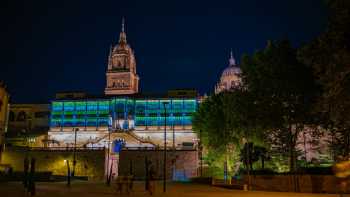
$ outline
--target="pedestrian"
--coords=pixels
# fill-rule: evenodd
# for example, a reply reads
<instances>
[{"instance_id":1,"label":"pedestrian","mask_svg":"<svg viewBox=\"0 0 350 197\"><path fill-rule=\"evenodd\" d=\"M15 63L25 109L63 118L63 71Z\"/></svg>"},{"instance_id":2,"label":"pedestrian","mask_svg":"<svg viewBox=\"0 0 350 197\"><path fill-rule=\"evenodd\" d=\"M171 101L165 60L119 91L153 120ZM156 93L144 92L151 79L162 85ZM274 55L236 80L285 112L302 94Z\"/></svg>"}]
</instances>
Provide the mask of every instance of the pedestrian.
<instances>
[{"instance_id":1,"label":"pedestrian","mask_svg":"<svg viewBox=\"0 0 350 197\"><path fill-rule=\"evenodd\" d=\"M150 165L149 170L149 184L148 188L150 195L153 195L155 193L155 189L156 185L155 182L156 176L155 172L156 173L154 169L154 167L151 163Z\"/></svg>"},{"instance_id":2,"label":"pedestrian","mask_svg":"<svg viewBox=\"0 0 350 197\"><path fill-rule=\"evenodd\" d=\"M133 176L131 173L128 177L128 183L129 191L132 191L133 189Z\"/></svg>"},{"instance_id":3,"label":"pedestrian","mask_svg":"<svg viewBox=\"0 0 350 197\"><path fill-rule=\"evenodd\" d=\"M28 187L28 191L32 197L33 196L36 194L35 181L35 159L33 158L31 159L30 168L29 178Z\"/></svg>"}]
</instances>

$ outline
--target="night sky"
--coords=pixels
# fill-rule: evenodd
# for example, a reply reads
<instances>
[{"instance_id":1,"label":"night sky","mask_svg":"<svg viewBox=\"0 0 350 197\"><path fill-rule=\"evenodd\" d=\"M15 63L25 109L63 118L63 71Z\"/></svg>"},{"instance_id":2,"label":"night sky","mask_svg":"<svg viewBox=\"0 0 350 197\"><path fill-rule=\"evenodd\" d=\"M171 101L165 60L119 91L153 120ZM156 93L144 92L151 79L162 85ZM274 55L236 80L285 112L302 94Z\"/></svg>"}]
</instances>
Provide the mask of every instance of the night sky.
<instances>
[{"instance_id":1,"label":"night sky","mask_svg":"<svg viewBox=\"0 0 350 197\"><path fill-rule=\"evenodd\" d=\"M117 42L121 26L121 19L125 15L127 40L135 52L140 83L142 92L163 92L169 89L182 88L195 88L201 93L211 93L222 71L228 64L229 52L231 48L238 62L243 53L252 54L255 50L263 48L269 39L273 40L287 38L291 40L295 47L312 39L325 29L327 10L323 0L287 0L279 1L273 0L189 1L153 1L149 0L131 1L103 1L71 0L67 1L57 0L42 1L38 0L9 0L0 3L1 29L0 40L1 44L0 77L7 85L13 103L47 102L54 98L55 92L80 90L93 94L102 95L105 85L105 75L109 46Z\"/></svg>"}]
</instances>

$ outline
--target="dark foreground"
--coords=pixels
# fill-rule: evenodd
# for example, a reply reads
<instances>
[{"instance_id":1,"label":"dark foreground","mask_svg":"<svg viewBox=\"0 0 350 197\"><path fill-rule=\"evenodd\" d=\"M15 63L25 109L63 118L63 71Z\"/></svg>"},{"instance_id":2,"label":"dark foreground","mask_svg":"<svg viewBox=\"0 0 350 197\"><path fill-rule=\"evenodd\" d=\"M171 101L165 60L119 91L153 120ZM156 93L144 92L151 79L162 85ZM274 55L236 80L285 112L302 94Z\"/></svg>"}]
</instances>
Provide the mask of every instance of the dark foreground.
<instances>
[{"instance_id":1,"label":"dark foreground","mask_svg":"<svg viewBox=\"0 0 350 197\"><path fill-rule=\"evenodd\" d=\"M185 183L167 183L167 191L164 195L162 191L162 183L158 181L155 196L193 197L191 196L200 197L214 197L218 196L223 197L275 197L279 196L294 197L307 197L316 196L323 197L340 196L333 194L318 194L296 193L271 192L253 191L246 192L239 190L232 190L204 185ZM121 195L115 191L114 186L108 187L102 182L73 182L69 189L63 182L57 183L51 183L44 182L36 184L36 197L103 197L124 196L128 196L126 193ZM22 184L18 182L13 182L9 183L0 183L0 197L22 197L26 196ZM132 191L129 196L151 196L144 191L144 182L135 182L133 191Z\"/></svg>"}]
</instances>

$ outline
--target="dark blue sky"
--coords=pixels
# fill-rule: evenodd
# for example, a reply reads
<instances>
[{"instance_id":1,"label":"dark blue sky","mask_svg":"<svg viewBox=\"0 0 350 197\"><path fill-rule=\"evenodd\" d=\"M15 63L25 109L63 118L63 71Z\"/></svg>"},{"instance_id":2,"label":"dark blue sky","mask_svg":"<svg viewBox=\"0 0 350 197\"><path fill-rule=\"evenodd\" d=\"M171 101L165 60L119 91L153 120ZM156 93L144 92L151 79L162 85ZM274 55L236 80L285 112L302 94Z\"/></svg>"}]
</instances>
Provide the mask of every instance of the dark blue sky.
<instances>
[{"instance_id":1,"label":"dark blue sky","mask_svg":"<svg viewBox=\"0 0 350 197\"><path fill-rule=\"evenodd\" d=\"M104 0L94 1L80 0L58 1L29 1L9 0L0 7L1 35L0 80L4 80L8 87L13 102L29 103L34 102L46 102L54 97L55 92L70 90L82 90L92 94L103 94L108 52L111 43L116 43L121 26L121 18L125 15L127 38L129 43L136 53L137 69L140 79L142 92L161 92L175 88L194 88L202 92L211 93L223 69L227 66L230 48L238 61L243 53L251 54L256 50L264 47L267 40L289 38L295 46L308 41L324 30L326 23L326 6L322 0L287 0L279 1L273 0L189 1L153 1L149 0L131 1Z\"/></svg>"}]
</instances>

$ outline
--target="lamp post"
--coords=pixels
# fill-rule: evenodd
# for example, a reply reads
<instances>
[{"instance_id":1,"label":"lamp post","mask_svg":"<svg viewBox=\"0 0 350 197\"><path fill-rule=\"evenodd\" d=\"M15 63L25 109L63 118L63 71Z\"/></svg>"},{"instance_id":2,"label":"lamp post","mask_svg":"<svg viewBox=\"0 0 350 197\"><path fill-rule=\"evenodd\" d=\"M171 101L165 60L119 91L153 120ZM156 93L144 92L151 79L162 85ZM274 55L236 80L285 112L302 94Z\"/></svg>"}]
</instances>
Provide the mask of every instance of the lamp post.
<instances>
[{"instance_id":1,"label":"lamp post","mask_svg":"<svg viewBox=\"0 0 350 197\"><path fill-rule=\"evenodd\" d=\"M107 163L106 178L106 183L109 187L110 185L111 178L109 173L110 169L110 144L111 130L112 124L113 126L112 121L113 121L111 115L109 118L109 123L110 121L108 128L108 145L107 149L108 147L107 154Z\"/></svg>"},{"instance_id":2,"label":"lamp post","mask_svg":"<svg viewBox=\"0 0 350 197\"><path fill-rule=\"evenodd\" d=\"M175 119L173 114L172 126L173 128L173 158L172 163L173 167L172 165L173 169L173 179L175 178L176 170L176 153L175 138Z\"/></svg>"},{"instance_id":3,"label":"lamp post","mask_svg":"<svg viewBox=\"0 0 350 197\"><path fill-rule=\"evenodd\" d=\"M176 148L175 143L175 121L173 116L173 146L174 152Z\"/></svg>"},{"instance_id":4,"label":"lamp post","mask_svg":"<svg viewBox=\"0 0 350 197\"><path fill-rule=\"evenodd\" d=\"M164 153L163 170L163 191L165 194L166 190L166 162L167 155L166 136L167 135L166 128L167 127L166 120L167 115L166 110L166 104L167 106L168 102L163 102L164 107L164 111L165 115L163 116L165 117L164 124Z\"/></svg>"},{"instance_id":5,"label":"lamp post","mask_svg":"<svg viewBox=\"0 0 350 197\"><path fill-rule=\"evenodd\" d=\"M79 131L79 128L75 128L73 129L74 131L74 142L73 157L73 166L72 177L76 176L75 175L76 158L76 149L77 135L77 131Z\"/></svg>"},{"instance_id":6,"label":"lamp post","mask_svg":"<svg viewBox=\"0 0 350 197\"><path fill-rule=\"evenodd\" d=\"M71 177L70 169L69 160L64 160L65 164L66 162L67 168L67 186L70 187L70 175Z\"/></svg>"},{"instance_id":7,"label":"lamp post","mask_svg":"<svg viewBox=\"0 0 350 197\"><path fill-rule=\"evenodd\" d=\"M200 137L199 141L200 161L200 175L202 178L203 174L203 154L202 150L203 152L202 141L202 131L200 130L199 132L200 136L198 137Z\"/></svg>"}]
</instances>

